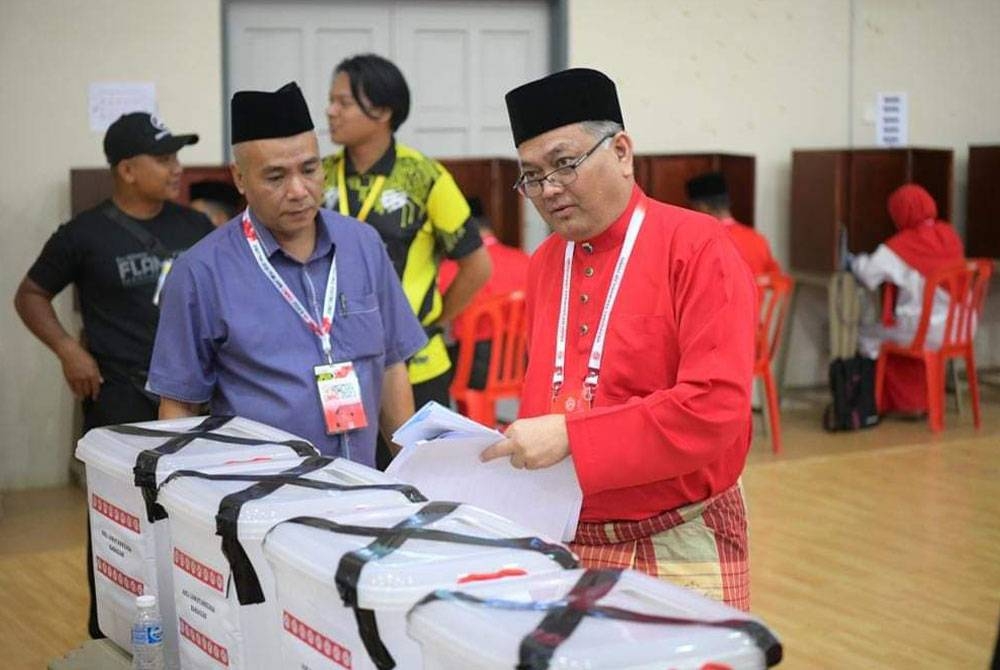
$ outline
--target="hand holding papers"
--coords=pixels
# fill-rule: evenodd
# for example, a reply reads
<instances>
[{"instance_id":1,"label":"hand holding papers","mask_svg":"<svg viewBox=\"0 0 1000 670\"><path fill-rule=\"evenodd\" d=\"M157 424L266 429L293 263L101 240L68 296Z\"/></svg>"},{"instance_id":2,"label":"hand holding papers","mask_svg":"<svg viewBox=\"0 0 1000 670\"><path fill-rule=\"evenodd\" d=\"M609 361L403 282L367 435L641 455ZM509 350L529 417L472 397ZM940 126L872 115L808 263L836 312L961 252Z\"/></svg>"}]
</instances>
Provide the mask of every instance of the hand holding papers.
<instances>
[{"instance_id":1,"label":"hand holding papers","mask_svg":"<svg viewBox=\"0 0 1000 670\"><path fill-rule=\"evenodd\" d=\"M478 456L487 447L503 439L503 434L454 413L436 403L428 403L393 435L393 440L404 447L388 468L387 473L416 486L429 498L470 503L499 514L550 537L568 541L575 535L582 497L571 459L567 457L552 467L531 470L514 469L506 457L483 463Z\"/></svg>"}]
</instances>

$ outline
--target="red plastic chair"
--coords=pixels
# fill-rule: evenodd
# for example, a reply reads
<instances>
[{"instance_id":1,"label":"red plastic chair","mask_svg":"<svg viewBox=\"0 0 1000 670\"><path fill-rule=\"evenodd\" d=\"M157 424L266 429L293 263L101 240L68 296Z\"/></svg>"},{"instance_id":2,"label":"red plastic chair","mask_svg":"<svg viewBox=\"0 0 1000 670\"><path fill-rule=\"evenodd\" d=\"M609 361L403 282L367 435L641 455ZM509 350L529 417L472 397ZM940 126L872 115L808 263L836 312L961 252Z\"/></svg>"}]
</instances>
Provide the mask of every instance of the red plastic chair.
<instances>
[{"instance_id":1,"label":"red plastic chair","mask_svg":"<svg viewBox=\"0 0 1000 670\"><path fill-rule=\"evenodd\" d=\"M508 398L518 398L522 389L526 364L526 326L524 292L518 291L510 294L494 296L470 307L463 318L465 323L458 349L458 358L450 392L463 414L487 426L495 426L497 422L495 408L496 400ZM484 319L489 328L491 345L488 371L484 390L478 390L468 387L472 366L477 333Z\"/></svg>"},{"instance_id":2,"label":"red plastic chair","mask_svg":"<svg viewBox=\"0 0 1000 670\"><path fill-rule=\"evenodd\" d=\"M980 397L975 364L974 337L977 323L981 316L989 283L993 270L993 261L986 259L970 259L940 270L926 279L921 315L913 340L904 345L888 341L882 342L876 367L876 399L880 409L884 403L884 384L887 356L900 356L923 361L925 368L929 427L934 433L943 429L946 362L954 358L964 358L970 393L975 429L980 427ZM942 291L948 298L948 309L941 346L936 349L927 348L926 343L935 292ZM883 308L883 321L889 322L890 312L885 303L892 304L886 299ZM893 290L889 288L883 296L891 298Z\"/></svg>"},{"instance_id":3,"label":"red plastic chair","mask_svg":"<svg viewBox=\"0 0 1000 670\"><path fill-rule=\"evenodd\" d=\"M778 352L790 301L794 280L790 277L779 272L757 275L759 318L756 335L756 352L754 368L754 375L763 380L773 453L781 453L780 416L780 407L776 384L772 370L772 362Z\"/></svg>"}]
</instances>

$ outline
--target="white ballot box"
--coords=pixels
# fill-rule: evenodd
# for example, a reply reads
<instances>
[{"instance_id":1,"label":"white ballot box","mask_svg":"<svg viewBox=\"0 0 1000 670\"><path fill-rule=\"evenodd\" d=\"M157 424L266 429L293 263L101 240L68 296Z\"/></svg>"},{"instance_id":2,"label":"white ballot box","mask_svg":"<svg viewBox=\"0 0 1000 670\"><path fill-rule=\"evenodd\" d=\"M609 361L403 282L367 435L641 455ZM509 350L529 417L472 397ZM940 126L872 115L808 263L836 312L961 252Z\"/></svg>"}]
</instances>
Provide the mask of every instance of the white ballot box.
<instances>
[{"instance_id":1,"label":"white ballot box","mask_svg":"<svg viewBox=\"0 0 1000 670\"><path fill-rule=\"evenodd\" d=\"M264 552L274 571L282 620L282 667L327 670L385 668L416 669L423 668L419 646L405 634L405 614L409 608L431 590L480 581L516 581L526 575L559 571L576 565L576 558L562 545L532 536L530 531L506 519L471 506L445 502L432 502L421 505L378 510L338 518L334 521L318 518L305 522L277 524L265 539Z\"/></svg>"},{"instance_id":2,"label":"white ballot box","mask_svg":"<svg viewBox=\"0 0 1000 670\"><path fill-rule=\"evenodd\" d=\"M504 669L585 668L591 670L700 670L707 667L754 670L777 664L783 655L780 642L759 620L699 594L634 571L604 570L570 570L511 581L479 584L428 594L408 615L408 634L422 646L424 670L499 670Z\"/></svg>"},{"instance_id":3,"label":"white ballot box","mask_svg":"<svg viewBox=\"0 0 1000 670\"><path fill-rule=\"evenodd\" d=\"M417 490L371 468L343 459L311 457L302 459L210 468L199 472L175 473L161 486L160 501L169 514L174 593L178 620L180 658L183 669L270 670L281 667L281 616L276 604L273 575L261 551L261 539L277 523L294 517L323 514L333 518L362 511L425 501Z\"/></svg>"},{"instance_id":4,"label":"white ballot box","mask_svg":"<svg viewBox=\"0 0 1000 670\"><path fill-rule=\"evenodd\" d=\"M136 595L156 594L161 612L168 669L178 667L176 618L173 605L169 537L163 508L156 502L158 485L175 470L196 469L210 466L318 455L314 447L299 437L257 422L235 417L196 417L103 427L90 430L78 443L75 455L85 463L98 618L102 633L124 649L131 650L131 626L135 613Z\"/></svg>"}]
</instances>

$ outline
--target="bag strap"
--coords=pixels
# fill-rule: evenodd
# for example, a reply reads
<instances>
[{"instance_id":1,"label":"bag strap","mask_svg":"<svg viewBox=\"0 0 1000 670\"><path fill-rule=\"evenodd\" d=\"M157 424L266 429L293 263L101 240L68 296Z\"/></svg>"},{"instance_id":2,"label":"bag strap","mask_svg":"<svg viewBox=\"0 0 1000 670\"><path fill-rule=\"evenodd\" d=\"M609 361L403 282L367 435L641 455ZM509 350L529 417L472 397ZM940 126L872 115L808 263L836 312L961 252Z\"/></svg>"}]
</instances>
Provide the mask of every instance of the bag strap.
<instances>
[{"instance_id":1,"label":"bag strap","mask_svg":"<svg viewBox=\"0 0 1000 670\"><path fill-rule=\"evenodd\" d=\"M133 238L140 242L145 249L162 260L173 256L158 238L136 221L125 214L109 199L104 205L102 211L106 217L130 234Z\"/></svg>"}]
</instances>

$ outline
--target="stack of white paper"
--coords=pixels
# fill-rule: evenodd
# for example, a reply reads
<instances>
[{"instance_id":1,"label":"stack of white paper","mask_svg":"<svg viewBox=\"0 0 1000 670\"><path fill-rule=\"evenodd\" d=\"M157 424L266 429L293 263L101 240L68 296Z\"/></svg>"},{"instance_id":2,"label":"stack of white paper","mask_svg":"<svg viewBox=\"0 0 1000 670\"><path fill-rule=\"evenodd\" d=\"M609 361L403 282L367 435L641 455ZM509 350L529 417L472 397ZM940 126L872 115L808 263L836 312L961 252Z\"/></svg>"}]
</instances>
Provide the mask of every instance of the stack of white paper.
<instances>
[{"instance_id":1,"label":"stack of white paper","mask_svg":"<svg viewBox=\"0 0 1000 670\"><path fill-rule=\"evenodd\" d=\"M404 482L414 484L427 498L468 503L504 516L545 536L568 541L573 539L579 517L582 495L571 459L567 458L552 467L534 470L514 469L506 457L483 463L478 457L485 448L503 439L501 433L455 413L433 401L422 408L393 435L393 440L404 447L387 469L387 473Z\"/></svg>"}]
</instances>

